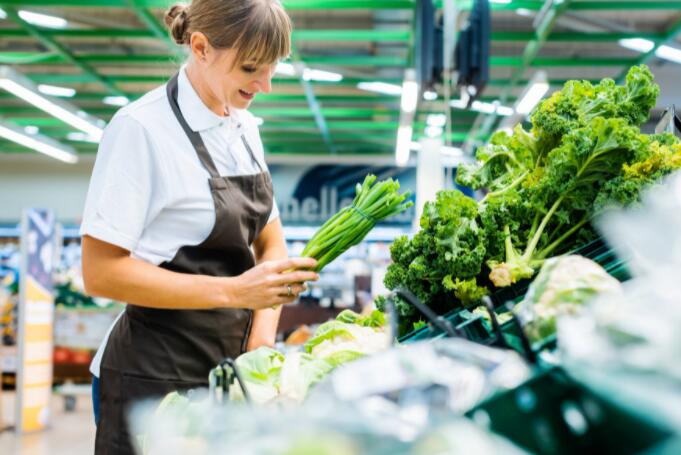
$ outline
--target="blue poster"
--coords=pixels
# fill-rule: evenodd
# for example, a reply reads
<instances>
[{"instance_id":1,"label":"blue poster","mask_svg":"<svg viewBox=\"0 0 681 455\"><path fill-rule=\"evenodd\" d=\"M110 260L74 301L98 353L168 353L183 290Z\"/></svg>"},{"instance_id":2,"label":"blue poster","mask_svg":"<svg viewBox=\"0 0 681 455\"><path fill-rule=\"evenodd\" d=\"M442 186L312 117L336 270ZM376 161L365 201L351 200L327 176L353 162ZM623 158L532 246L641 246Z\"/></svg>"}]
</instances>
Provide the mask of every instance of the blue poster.
<instances>
[{"instance_id":1,"label":"blue poster","mask_svg":"<svg viewBox=\"0 0 681 455\"><path fill-rule=\"evenodd\" d=\"M390 178L398 180L401 186L401 191L408 191L412 193L411 200L415 202L416 176L415 169L390 166L345 165L322 165L308 166L279 164L269 166L272 175L276 200L282 221L286 225L316 226L322 224L344 206L350 205L355 196L355 185L363 181L367 174L375 174L379 180ZM411 226L415 213L415 207L380 223L386 226Z\"/></svg>"}]
</instances>

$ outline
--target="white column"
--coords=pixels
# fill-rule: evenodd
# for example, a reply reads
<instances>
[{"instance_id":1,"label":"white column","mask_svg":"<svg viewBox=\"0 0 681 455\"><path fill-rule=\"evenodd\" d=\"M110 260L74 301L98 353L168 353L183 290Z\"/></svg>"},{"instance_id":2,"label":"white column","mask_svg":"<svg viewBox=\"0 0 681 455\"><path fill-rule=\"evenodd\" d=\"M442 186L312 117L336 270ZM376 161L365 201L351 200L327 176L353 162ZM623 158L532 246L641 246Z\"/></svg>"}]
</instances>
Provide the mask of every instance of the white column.
<instances>
[{"instance_id":1,"label":"white column","mask_svg":"<svg viewBox=\"0 0 681 455\"><path fill-rule=\"evenodd\" d=\"M440 148L443 144L442 137L434 138L423 137L419 142L421 146L417 153L416 200L416 217L414 221L414 229L419 230L419 222L425 202L435 200L437 192L444 189L445 180L444 177L444 168Z\"/></svg>"}]
</instances>

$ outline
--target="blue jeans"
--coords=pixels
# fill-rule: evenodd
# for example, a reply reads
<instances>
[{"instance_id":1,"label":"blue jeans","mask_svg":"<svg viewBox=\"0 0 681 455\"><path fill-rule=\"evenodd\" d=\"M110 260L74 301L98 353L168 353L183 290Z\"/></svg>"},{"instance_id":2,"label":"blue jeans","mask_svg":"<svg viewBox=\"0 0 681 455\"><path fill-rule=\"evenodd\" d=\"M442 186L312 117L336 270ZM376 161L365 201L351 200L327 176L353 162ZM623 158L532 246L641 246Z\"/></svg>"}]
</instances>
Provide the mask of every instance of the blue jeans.
<instances>
[{"instance_id":1,"label":"blue jeans","mask_svg":"<svg viewBox=\"0 0 681 455\"><path fill-rule=\"evenodd\" d=\"M92 398L95 424L98 424L100 417L100 409L99 386L99 378L93 375L92 380Z\"/></svg>"}]
</instances>

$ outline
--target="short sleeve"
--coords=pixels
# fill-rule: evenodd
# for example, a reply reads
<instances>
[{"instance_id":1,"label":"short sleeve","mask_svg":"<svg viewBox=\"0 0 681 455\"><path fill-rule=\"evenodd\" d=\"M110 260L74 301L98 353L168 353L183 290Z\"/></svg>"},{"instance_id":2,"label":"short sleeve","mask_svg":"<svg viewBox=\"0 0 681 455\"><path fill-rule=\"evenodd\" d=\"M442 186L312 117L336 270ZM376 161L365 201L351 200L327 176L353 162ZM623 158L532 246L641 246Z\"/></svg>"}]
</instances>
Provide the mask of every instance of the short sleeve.
<instances>
[{"instance_id":1,"label":"short sleeve","mask_svg":"<svg viewBox=\"0 0 681 455\"><path fill-rule=\"evenodd\" d=\"M80 233L115 245L130 251L134 250L148 221L160 211L164 192L159 189L162 184L161 171L155 159L154 146L144 126L135 119L127 115L120 115L115 117L106 128L100 143L88 191Z\"/></svg>"},{"instance_id":2,"label":"short sleeve","mask_svg":"<svg viewBox=\"0 0 681 455\"><path fill-rule=\"evenodd\" d=\"M280 216L279 207L278 209L276 198L273 198L273 204L271 212L268 220L268 224L273 221L277 220Z\"/></svg>"}]
</instances>

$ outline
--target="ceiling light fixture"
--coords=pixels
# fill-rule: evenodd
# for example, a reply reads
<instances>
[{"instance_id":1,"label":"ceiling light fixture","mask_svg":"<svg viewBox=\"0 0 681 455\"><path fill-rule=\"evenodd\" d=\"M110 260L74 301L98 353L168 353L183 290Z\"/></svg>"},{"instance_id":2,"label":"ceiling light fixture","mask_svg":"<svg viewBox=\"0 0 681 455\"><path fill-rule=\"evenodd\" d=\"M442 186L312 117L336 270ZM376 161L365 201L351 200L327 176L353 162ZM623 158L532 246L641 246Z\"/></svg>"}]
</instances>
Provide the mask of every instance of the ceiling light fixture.
<instances>
[{"instance_id":1,"label":"ceiling light fixture","mask_svg":"<svg viewBox=\"0 0 681 455\"><path fill-rule=\"evenodd\" d=\"M361 82L356 86L360 89L366 91L383 94L395 96L400 96L402 93L402 87L398 85L382 82L377 81L373 82Z\"/></svg>"},{"instance_id":2,"label":"ceiling light fixture","mask_svg":"<svg viewBox=\"0 0 681 455\"><path fill-rule=\"evenodd\" d=\"M305 68L303 71L303 79L307 81L335 82L343 81L343 77L341 74L327 71L309 68Z\"/></svg>"},{"instance_id":3,"label":"ceiling light fixture","mask_svg":"<svg viewBox=\"0 0 681 455\"><path fill-rule=\"evenodd\" d=\"M644 38L632 38L628 39L624 39L617 41L622 47L642 53L647 53L651 51L655 48L655 42ZM681 63L681 49L676 48L668 45L660 45L655 52L655 55L659 58L677 63Z\"/></svg>"},{"instance_id":4,"label":"ceiling light fixture","mask_svg":"<svg viewBox=\"0 0 681 455\"><path fill-rule=\"evenodd\" d=\"M401 92L402 92L400 115L395 152L395 159L398 166L406 166L409 161L413 132L413 124L415 112L418 102L419 88L416 79L416 71L411 68L406 70Z\"/></svg>"},{"instance_id":5,"label":"ceiling light fixture","mask_svg":"<svg viewBox=\"0 0 681 455\"><path fill-rule=\"evenodd\" d=\"M432 101L437 100L438 96L437 92L428 90L423 93L423 99L427 101Z\"/></svg>"},{"instance_id":6,"label":"ceiling light fixture","mask_svg":"<svg viewBox=\"0 0 681 455\"><path fill-rule=\"evenodd\" d=\"M104 122L87 114L71 104L56 98L52 98L42 94L34 83L17 71L10 67L6 66L0 66L0 88L5 90L24 100L38 108L93 137L101 138L103 131Z\"/></svg>"},{"instance_id":7,"label":"ceiling light fixture","mask_svg":"<svg viewBox=\"0 0 681 455\"><path fill-rule=\"evenodd\" d=\"M130 101L127 97L123 96L105 96L102 101L104 104L121 107L126 105L130 103Z\"/></svg>"},{"instance_id":8,"label":"ceiling light fixture","mask_svg":"<svg viewBox=\"0 0 681 455\"><path fill-rule=\"evenodd\" d=\"M54 16L31 12L30 11L20 10L18 13L19 17L28 23L42 27L49 28L62 29L68 27L68 22L63 18Z\"/></svg>"},{"instance_id":9,"label":"ceiling light fixture","mask_svg":"<svg viewBox=\"0 0 681 455\"><path fill-rule=\"evenodd\" d=\"M38 86L38 90L42 93L46 95L70 98L76 95L76 90L72 88L61 87L49 85L41 84Z\"/></svg>"},{"instance_id":10,"label":"ceiling light fixture","mask_svg":"<svg viewBox=\"0 0 681 455\"><path fill-rule=\"evenodd\" d=\"M538 71L532 78L526 89L517 102L515 106L515 112L522 115L529 115L548 91L550 86L547 80L546 73L543 71Z\"/></svg>"},{"instance_id":11,"label":"ceiling light fixture","mask_svg":"<svg viewBox=\"0 0 681 455\"><path fill-rule=\"evenodd\" d=\"M79 160L73 148L64 145L45 136L37 134L29 134L18 126L5 121L0 121L0 137L37 151L51 157L67 163L75 163Z\"/></svg>"}]
</instances>

